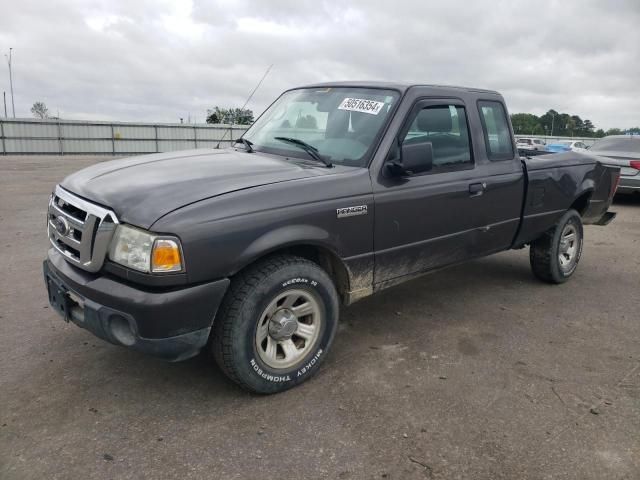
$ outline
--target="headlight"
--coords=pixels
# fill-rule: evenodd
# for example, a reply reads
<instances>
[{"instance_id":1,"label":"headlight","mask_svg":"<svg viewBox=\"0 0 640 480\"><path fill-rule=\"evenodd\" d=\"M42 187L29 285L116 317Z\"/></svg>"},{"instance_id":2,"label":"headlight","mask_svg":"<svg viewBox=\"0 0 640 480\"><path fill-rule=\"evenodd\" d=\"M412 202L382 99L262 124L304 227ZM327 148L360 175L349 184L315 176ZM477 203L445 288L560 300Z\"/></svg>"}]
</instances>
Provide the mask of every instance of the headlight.
<instances>
[{"instance_id":1,"label":"headlight","mask_svg":"<svg viewBox=\"0 0 640 480\"><path fill-rule=\"evenodd\" d=\"M164 273L177 272L183 270L183 264L181 250L178 239L159 236L143 230L120 224L117 228L109 248L109 258L113 261L127 267L143 272Z\"/></svg>"}]
</instances>

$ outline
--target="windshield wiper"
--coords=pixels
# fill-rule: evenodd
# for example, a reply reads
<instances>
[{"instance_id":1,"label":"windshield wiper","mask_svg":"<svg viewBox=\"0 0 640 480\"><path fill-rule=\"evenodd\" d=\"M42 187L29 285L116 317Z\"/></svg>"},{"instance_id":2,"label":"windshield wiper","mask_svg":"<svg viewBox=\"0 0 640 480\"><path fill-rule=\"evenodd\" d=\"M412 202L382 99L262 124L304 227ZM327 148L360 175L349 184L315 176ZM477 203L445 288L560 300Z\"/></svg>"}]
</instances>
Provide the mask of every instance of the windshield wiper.
<instances>
[{"instance_id":1,"label":"windshield wiper","mask_svg":"<svg viewBox=\"0 0 640 480\"><path fill-rule=\"evenodd\" d=\"M332 167L332 163L320 155L317 148L299 139L290 137L280 137L274 137L274 139L295 145L301 148L308 153L310 157L317 161L324 163L328 167Z\"/></svg>"},{"instance_id":2,"label":"windshield wiper","mask_svg":"<svg viewBox=\"0 0 640 480\"><path fill-rule=\"evenodd\" d=\"M253 142L252 142L248 140L243 137L240 138L235 140L234 143L242 143L245 147L247 152L249 153L253 153L254 151L252 147L253 147Z\"/></svg>"}]
</instances>

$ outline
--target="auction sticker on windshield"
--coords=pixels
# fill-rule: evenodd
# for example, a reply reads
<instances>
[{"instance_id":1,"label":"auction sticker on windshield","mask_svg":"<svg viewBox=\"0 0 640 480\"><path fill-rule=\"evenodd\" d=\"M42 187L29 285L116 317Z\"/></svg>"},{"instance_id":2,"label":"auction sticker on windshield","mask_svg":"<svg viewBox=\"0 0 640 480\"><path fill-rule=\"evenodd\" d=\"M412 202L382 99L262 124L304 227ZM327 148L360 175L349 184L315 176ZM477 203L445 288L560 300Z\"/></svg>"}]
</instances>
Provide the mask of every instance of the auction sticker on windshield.
<instances>
[{"instance_id":1,"label":"auction sticker on windshield","mask_svg":"<svg viewBox=\"0 0 640 480\"><path fill-rule=\"evenodd\" d=\"M352 98L345 98L338 108L338 109L343 110L352 111L377 115L381 110L384 105L384 102L382 102L371 100Z\"/></svg>"}]
</instances>

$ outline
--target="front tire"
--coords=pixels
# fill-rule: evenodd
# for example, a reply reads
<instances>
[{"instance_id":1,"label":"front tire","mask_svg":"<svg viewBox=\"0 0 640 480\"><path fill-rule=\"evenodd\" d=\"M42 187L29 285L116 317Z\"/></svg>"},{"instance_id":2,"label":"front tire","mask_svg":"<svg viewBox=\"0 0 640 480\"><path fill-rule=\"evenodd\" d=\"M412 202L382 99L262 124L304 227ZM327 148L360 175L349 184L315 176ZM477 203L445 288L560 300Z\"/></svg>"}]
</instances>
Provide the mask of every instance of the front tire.
<instances>
[{"instance_id":1,"label":"front tire","mask_svg":"<svg viewBox=\"0 0 640 480\"><path fill-rule=\"evenodd\" d=\"M583 250L583 227L581 218L577 210L569 209L560 219L555 226L546 232L530 245L530 262L534 275L541 280L550 283L558 284L566 282L574 273L577 268Z\"/></svg>"},{"instance_id":2,"label":"front tire","mask_svg":"<svg viewBox=\"0 0 640 480\"><path fill-rule=\"evenodd\" d=\"M328 274L316 264L303 258L289 255L277 255L263 260L244 271L234 278L214 322L211 348L218 365L227 376L243 388L253 392L267 394L280 392L304 382L317 372L331 345L336 332L339 313L338 296L334 285Z\"/></svg>"}]
</instances>

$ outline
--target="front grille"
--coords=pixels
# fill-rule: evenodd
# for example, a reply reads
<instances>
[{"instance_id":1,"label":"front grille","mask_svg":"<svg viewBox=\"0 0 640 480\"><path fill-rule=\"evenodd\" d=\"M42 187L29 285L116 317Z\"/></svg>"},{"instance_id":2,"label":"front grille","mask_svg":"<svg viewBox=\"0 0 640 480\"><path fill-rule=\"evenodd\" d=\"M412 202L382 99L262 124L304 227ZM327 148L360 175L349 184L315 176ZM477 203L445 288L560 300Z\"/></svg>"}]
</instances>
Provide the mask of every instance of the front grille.
<instances>
[{"instance_id":1,"label":"front grille","mask_svg":"<svg viewBox=\"0 0 640 480\"><path fill-rule=\"evenodd\" d=\"M118 222L116 215L111 211L76 196L57 185L55 191L50 200L47 218L49 239L53 247L61 253L71 263L87 271L96 272L101 268L104 262L110 242Z\"/></svg>"}]
</instances>

